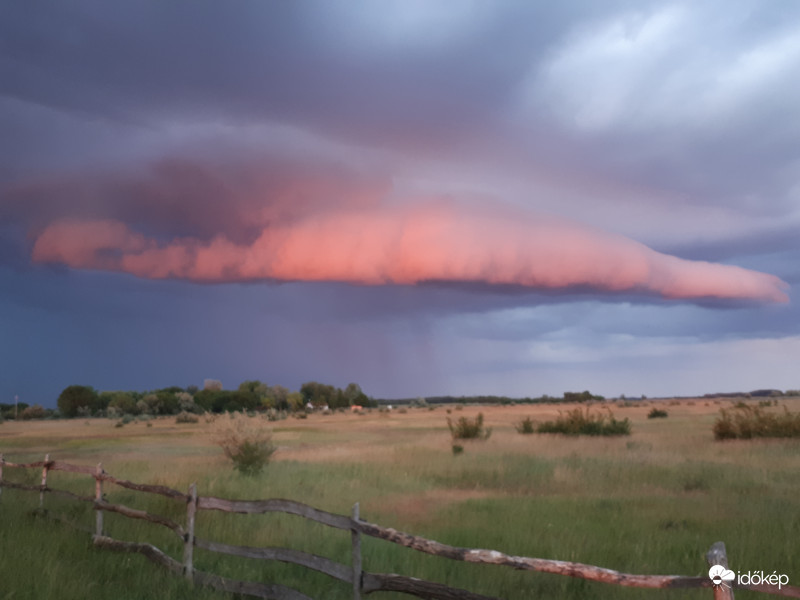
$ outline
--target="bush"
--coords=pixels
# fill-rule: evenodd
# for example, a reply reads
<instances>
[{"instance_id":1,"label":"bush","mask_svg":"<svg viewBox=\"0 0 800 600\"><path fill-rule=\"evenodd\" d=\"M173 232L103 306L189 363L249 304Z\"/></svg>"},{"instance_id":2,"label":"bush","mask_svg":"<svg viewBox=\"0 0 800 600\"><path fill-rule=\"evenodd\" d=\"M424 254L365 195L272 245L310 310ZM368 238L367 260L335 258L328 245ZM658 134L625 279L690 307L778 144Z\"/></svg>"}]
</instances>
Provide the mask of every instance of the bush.
<instances>
[{"instance_id":1,"label":"bush","mask_svg":"<svg viewBox=\"0 0 800 600\"><path fill-rule=\"evenodd\" d=\"M749 439L759 437L786 438L800 437L800 413L792 413L784 406L784 413L768 413L763 411L761 407L751 406L745 404L737 405L730 410L720 409L720 416L714 424L712 429L715 439L719 440L732 439Z\"/></svg>"},{"instance_id":2,"label":"bush","mask_svg":"<svg viewBox=\"0 0 800 600\"><path fill-rule=\"evenodd\" d=\"M454 424L452 420L448 418L447 422L451 435L453 439L478 439L485 440L489 438L491 434L491 428L485 428L483 424L484 420L483 414L479 413L473 420L467 417L460 417Z\"/></svg>"},{"instance_id":3,"label":"bush","mask_svg":"<svg viewBox=\"0 0 800 600\"><path fill-rule=\"evenodd\" d=\"M514 426L519 434L533 434L535 430L535 425L533 419L530 417L526 417Z\"/></svg>"},{"instance_id":4,"label":"bush","mask_svg":"<svg viewBox=\"0 0 800 600\"><path fill-rule=\"evenodd\" d=\"M277 448L272 444L272 432L261 425L262 420L232 415L228 418L215 421L214 442L221 447L226 457L233 461L235 469L244 475L252 476L260 473L270 460Z\"/></svg>"},{"instance_id":5,"label":"bush","mask_svg":"<svg viewBox=\"0 0 800 600\"><path fill-rule=\"evenodd\" d=\"M647 418L649 419L660 418L664 418L668 417L668 411L661 409L654 408L648 413Z\"/></svg>"},{"instance_id":6,"label":"bush","mask_svg":"<svg viewBox=\"0 0 800 600\"><path fill-rule=\"evenodd\" d=\"M198 423L199 419L197 415L187 412L182 412L177 415L175 420L176 424L185 424Z\"/></svg>"},{"instance_id":7,"label":"bush","mask_svg":"<svg viewBox=\"0 0 800 600\"><path fill-rule=\"evenodd\" d=\"M452 448L452 451L453 455L457 455L463 453L464 449L465 448L461 445L457 444L453 444L451 450Z\"/></svg>"},{"instance_id":8,"label":"bush","mask_svg":"<svg viewBox=\"0 0 800 600\"><path fill-rule=\"evenodd\" d=\"M538 425L537 433L560 433L568 435L578 435L609 436L630 435L631 428L630 419L616 420L609 409L608 414L596 413L592 414L588 408L584 412L580 407L561 415L553 421L546 421Z\"/></svg>"}]
</instances>

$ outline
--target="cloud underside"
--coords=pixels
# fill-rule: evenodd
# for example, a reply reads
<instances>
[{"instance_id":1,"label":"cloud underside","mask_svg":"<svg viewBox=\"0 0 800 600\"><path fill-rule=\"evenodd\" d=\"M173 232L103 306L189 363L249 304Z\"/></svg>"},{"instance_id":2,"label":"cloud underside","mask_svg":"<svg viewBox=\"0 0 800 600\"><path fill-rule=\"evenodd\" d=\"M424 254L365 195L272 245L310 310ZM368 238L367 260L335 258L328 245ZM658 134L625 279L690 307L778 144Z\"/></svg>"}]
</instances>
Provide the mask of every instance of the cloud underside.
<instances>
[{"instance_id":1,"label":"cloud underside","mask_svg":"<svg viewBox=\"0 0 800 600\"><path fill-rule=\"evenodd\" d=\"M673 299L719 298L769 302L788 302L787 283L772 275L728 265L686 260L655 251L631 239L548 216L434 202L400 207L378 207L318 214L286 222L272 222L262 225L260 234L244 245L222 235L206 240L184 236L167 241L150 237L115 219L58 220L45 227L35 239L32 255L34 262L63 264L73 268L115 271L151 279L179 279L200 282L223 282L268 280L333 281L370 285L415 284L429 281L462 282L524 286L532 289L551 290L582 288L611 293L629 292Z\"/></svg>"}]
</instances>

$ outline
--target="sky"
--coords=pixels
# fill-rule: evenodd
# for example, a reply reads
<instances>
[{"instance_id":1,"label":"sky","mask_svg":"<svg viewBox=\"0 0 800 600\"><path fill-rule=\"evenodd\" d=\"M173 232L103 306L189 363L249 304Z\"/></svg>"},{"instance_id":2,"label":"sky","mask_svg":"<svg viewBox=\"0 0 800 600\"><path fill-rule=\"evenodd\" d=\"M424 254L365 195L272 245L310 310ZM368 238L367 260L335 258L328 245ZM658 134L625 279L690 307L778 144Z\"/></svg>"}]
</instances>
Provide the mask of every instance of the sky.
<instances>
[{"instance_id":1,"label":"sky","mask_svg":"<svg viewBox=\"0 0 800 600\"><path fill-rule=\"evenodd\" d=\"M146 390L219 378L227 389L252 378L294 389L311 379L343 387L352 381L377 398L489 394L521 397L587 390L607 396L667 396L800 387L800 315L795 298L800 269L800 4L792 0L680 2L657 0L552 3L427 0L173 3L38 0L4 5L0 26L0 398L54 406L61 389L76 383L104 390Z\"/></svg>"}]
</instances>

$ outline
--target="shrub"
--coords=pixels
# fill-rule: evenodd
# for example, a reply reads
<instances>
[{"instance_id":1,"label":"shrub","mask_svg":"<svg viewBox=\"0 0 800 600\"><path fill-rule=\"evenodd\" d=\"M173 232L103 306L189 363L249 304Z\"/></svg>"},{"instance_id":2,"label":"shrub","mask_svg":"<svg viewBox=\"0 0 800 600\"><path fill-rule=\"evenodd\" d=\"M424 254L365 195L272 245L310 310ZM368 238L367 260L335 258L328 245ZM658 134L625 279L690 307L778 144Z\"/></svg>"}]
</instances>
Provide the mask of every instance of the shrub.
<instances>
[{"instance_id":1,"label":"shrub","mask_svg":"<svg viewBox=\"0 0 800 600\"><path fill-rule=\"evenodd\" d=\"M526 417L516 424L515 427L518 433L523 434L533 434L535 431L535 425L533 419L530 417Z\"/></svg>"},{"instance_id":2,"label":"shrub","mask_svg":"<svg viewBox=\"0 0 800 600\"><path fill-rule=\"evenodd\" d=\"M457 444L453 444L451 450L452 448L452 451L453 455L457 455L463 453L464 449L465 448L461 445Z\"/></svg>"},{"instance_id":3,"label":"shrub","mask_svg":"<svg viewBox=\"0 0 800 600\"><path fill-rule=\"evenodd\" d=\"M715 439L719 440L732 439L749 439L757 437L788 438L800 436L800 413L792 413L784 406L784 413L772 413L764 412L761 407L740 404L728 410L720 409L720 416L712 427Z\"/></svg>"},{"instance_id":4,"label":"shrub","mask_svg":"<svg viewBox=\"0 0 800 600\"><path fill-rule=\"evenodd\" d=\"M175 423L180 424L187 423L185 424L198 423L200 419L194 414L189 413L184 411L180 413L176 416Z\"/></svg>"},{"instance_id":5,"label":"shrub","mask_svg":"<svg viewBox=\"0 0 800 600\"><path fill-rule=\"evenodd\" d=\"M576 408L564 414L560 413L558 418L553 421L545 421L537 426L537 433L560 433L568 435L598 435L607 436L630 435L631 425L629 419L616 420L609 409L608 414L598 413L592 414L589 409Z\"/></svg>"},{"instance_id":6,"label":"shrub","mask_svg":"<svg viewBox=\"0 0 800 600\"><path fill-rule=\"evenodd\" d=\"M453 439L478 439L485 440L489 438L491 434L491 428L487 428L483 426L484 419L483 414L479 413L473 420L467 417L460 417L454 424L451 419L447 418L447 424Z\"/></svg>"},{"instance_id":7,"label":"shrub","mask_svg":"<svg viewBox=\"0 0 800 600\"><path fill-rule=\"evenodd\" d=\"M661 409L654 408L648 413L647 418L649 419L660 418L664 418L668 417L668 411Z\"/></svg>"},{"instance_id":8,"label":"shrub","mask_svg":"<svg viewBox=\"0 0 800 600\"><path fill-rule=\"evenodd\" d=\"M222 448L223 452L234 464L234 468L242 474L250 476L259 474L270 460L277 448L272 444L272 432L261 425L262 421L241 416L232 415L226 419L221 419L215 422L214 442Z\"/></svg>"}]
</instances>

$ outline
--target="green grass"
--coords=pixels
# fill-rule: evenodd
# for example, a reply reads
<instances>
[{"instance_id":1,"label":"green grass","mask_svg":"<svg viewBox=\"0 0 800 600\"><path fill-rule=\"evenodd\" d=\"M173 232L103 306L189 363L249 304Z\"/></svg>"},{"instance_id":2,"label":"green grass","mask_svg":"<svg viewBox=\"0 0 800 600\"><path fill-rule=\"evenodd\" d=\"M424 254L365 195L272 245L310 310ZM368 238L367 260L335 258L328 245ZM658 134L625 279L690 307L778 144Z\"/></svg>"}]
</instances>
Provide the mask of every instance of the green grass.
<instances>
[{"instance_id":1,"label":"green grass","mask_svg":"<svg viewBox=\"0 0 800 600\"><path fill-rule=\"evenodd\" d=\"M438 414L411 410L408 415L363 418L311 417L301 426L272 430L280 450L260 475L242 478L207 436L201 422L179 438L163 419L147 430L142 424L125 426L120 438L81 438L111 432L113 424L74 422L74 437L28 425L32 435L0 438L0 450L12 461L41 460L40 448L59 460L94 465L101 458L108 473L135 481L166 485L184 491L195 481L200 494L242 499L285 497L345 515L358 500L363 519L457 546L491 548L511 554L576 561L634 573L702 575L707 568L702 555L715 541L725 540L732 568L787 572L793 585L800 582L800 499L800 448L796 440L713 441L713 409L701 414L679 406L671 410L670 419L646 419L648 407L623 409L634 425L631 437L518 436L513 426L526 411L482 408L495 434L454 458L451 438ZM28 514L38 505L38 494L4 490L0 499L0 598L226 598L224 594L190 587L137 555L123 555L92 549L88 535ZM708 598L709 590L677 592L629 589L506 568L456 563L365 537L363 541L365 570L411 575L505 598ZM222 542L256 546L279 545L313 552L349 564L350 535L289 515L237 515L200 511L197 520L197 536ZM283 583L316 598L351 598L349 586L294 566L217 555L196 550L195 566L228 577ZM152 542L179 560L182 545L172 531L106 513L106 531L118 539ZM169 499L106 485L108 499L184 522L185 505ZM95 522L91 507L48 495L44 506L90 530ZM92 495L92 478L51 471L49 485ZM37 485L40 472L5 469L4 477ZM3 433L12 432L23 425L5 423ZM756 594L737 591L737 598L756 598ZM380 594L375 598L406 597Z\"/></svg>"}]
</instances>

